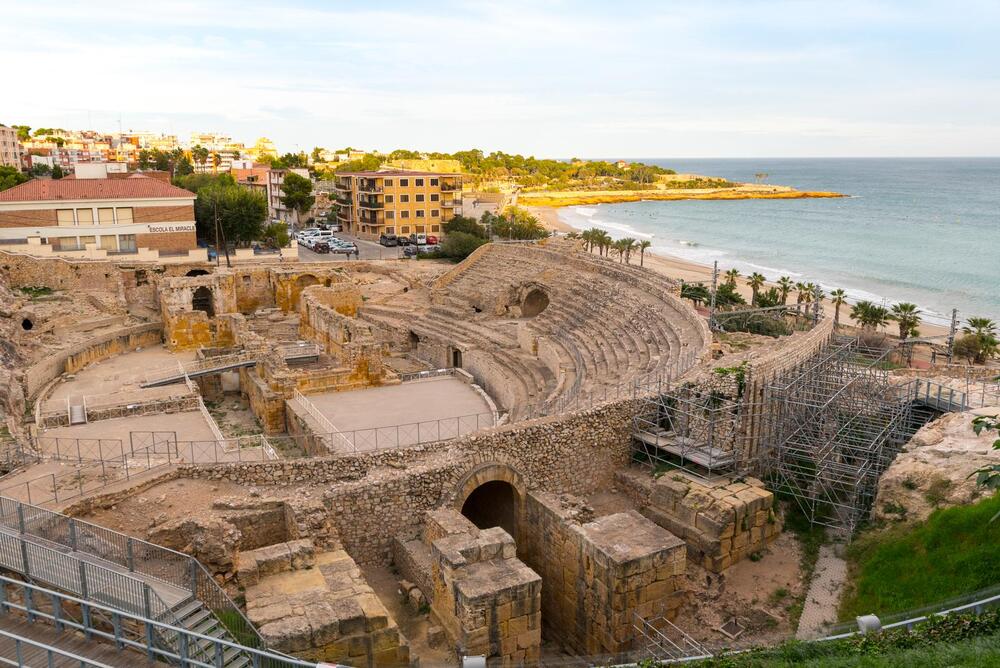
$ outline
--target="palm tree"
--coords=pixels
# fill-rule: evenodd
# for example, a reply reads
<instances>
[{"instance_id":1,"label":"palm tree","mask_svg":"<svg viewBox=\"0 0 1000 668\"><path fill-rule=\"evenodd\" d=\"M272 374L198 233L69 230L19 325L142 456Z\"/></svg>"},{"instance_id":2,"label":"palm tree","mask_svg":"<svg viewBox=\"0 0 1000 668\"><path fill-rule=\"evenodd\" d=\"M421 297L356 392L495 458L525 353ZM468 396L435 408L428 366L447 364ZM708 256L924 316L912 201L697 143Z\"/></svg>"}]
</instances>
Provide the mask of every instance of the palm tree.
<instances>
[{"instance_id":1,"label":"palm tree","mask_svg":"<svg viewBox=\"0 0 1000 668\"><path fill-rule=\"evenodd\" d=\"M781 276L777 282L780 293L782 305L786 305L788 296L794 286L793 280L786 276Z\"/></svg>"},{"instance_id":2,"label":"palm tree","mask_svg":"<svg viewBox=\"0 0 1000 668\"><path fill-rule=\"evenodd\" d=\"M644 254L646 250L652 246L652 242L649 240L643 240L639 242L638 247L640 254L640 267L644 266Z\"/></svg>"},{"instance_id":3,"label":"palm tree","mask_svg":"<svg viewBox=\"0 0 1000 668\"><path fill-rule=\"evenodd\" d=\"M997 323L991 319L986 317L971 317L967 320L967 324L962 328L965 333L970 334L974 334L978 336L995 336L997 333Z\"/></svg>"},{"instance_id":4,"label":"palm tree","mask_svg":"<svg viewBox=\"0 0 1000 668\"><path fill-rule=\"evenodd\" d=\"M601 253L603 256L607 257L612 246L613 241L609 234L602 230L598 230L597 243Z\"/></svg>"},{"instance_id":5,"label":"palm tree","mask_svg":"<svg viewBox=\"0 0 1000 668\"><path fill-rule=\"evenodd\" d=\"M617 253L619 258L619 262L622 263L625 257L626 253L626 239L621 239L614 241L611 245L612 250Z\"/></svg>"},{"instance_id":6,"label":"palm tree","mask_svg":"<svg viewBox=\"0 0 1000 668\"><path fill-rule=\"evenodd\" d=\"M839 315L841 306L846 303L846 292L842 289L839 288L831 291L832 302L835 308L834 328L836 329L839 325Z\"/></svg>"},{"instance_id":7,"label":"palm tree","mask_svg":"<svg viewBox=\"0 0 1000 668\"><path fill-rule=\"evenodd\" d=\"M899 330L899 337L903 343L911 335L918 335L917 326L921 323L920 311L915 304L904 302L892 305L890 318L897 322Z\"/></svg>"},{"instance_id":8,"label":"palm tree","mask_svg":"<svg viewBox=\"0 0 1000 668\"><path fill-rule=\"evenodd\" d=\"M623 251L625 261L626 265L630 263L630 257L632 253L636 247L637 243L634 238L624 238L620 240Z\"/></svg>"},{"instance_id":9,"label":"palm tree","mask_svg":"<svg viewBox=\"0 0 1000 668\"><path fill-rule=\"evenodd\" d=\"M867 329L873 331L885 326L888 322L890 315L888 310L867 300L861 300L851 308L851 318L860 325L862 329Z\"/></svg>"},{"instance_id":10,"label":"palm tree","mask_svg":"<svg viewBox=\"0 0 1000 668\"><path fill-rule=\"evenodd\" d=\"M796 293L796 307L797 312L800 309L803 302L807 300L808 288L806 284L802 282L796 282L794 286Z\"/></svg>"},{"instance_id":11,"label":"palm tree","mask_svg":"<svg viewBox=\"0 0 1000 668\"><path fill-rule=\"evenodd\" d=\"M736 286L736 281L740 275L739 269L733 268L725 272L726 282L729 286L735 288Z\"/></svg>"},{"instance_id":12,"label":"palm tree","mask_svg":"<svg viewBox=\"0 0 1000 668\"><path fill-rule=\"evenodd\" d=\"M993 320L986 317L970 317L966 325L962 328L966 335L961 342L972 339L973 356L973 362L981 364L985 363L987 359L996 356L1000 350L1000 340L997 335L997 323Z\"/></svg>"},{"instance_id":13,"label":"palm tree","mask_svg":"<svg viewBox=\"0 0 1000 668\"><path fill-rule=\"evenodd\" d=\"M752 289L752 296L751 305L756 306L760 289L764 285L766 278L761 274L757 272L753 272L747 279L747 285Z\"/></svg>"}]
</instances>

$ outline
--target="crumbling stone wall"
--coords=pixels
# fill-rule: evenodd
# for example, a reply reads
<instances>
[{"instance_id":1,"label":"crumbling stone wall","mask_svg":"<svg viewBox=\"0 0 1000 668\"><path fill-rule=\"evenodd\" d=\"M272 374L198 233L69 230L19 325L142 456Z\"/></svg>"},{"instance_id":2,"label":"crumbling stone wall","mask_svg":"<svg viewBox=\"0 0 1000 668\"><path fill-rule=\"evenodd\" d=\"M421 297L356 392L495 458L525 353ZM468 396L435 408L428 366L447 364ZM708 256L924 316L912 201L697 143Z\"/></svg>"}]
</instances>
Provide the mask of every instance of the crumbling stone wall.
<instances>
[{"instance_id":1,"label":"crumbling stone wall","mask_svg":"<svg viewBox=\"0 0 1000 668\"><path fill-rule=\"evenodd\" d=\"M531 491L526 498L519 555L542 576L542 616L546 638L560 643L573 652L586 655L615 655L630 649L636 615L644 619L675 618L685 596L682 584L686 566L686 549L682 540L632 511L605 516L594 520L590 511L574 498Z\"/></svg>"},{"instance_id":2,"label":"crumbling stone wall","mask_svg":"<svg viewBox=\"0 0 1000 668\"><path fill-rule=\"evenodd\" d=\"M517 666L536 662L540 656L541 634L541 578L516 557L516 550L513 538L499 527L483 530L473 527L468 531L442 537L432 541L432 611L454 643L458 655L485 655L489 666Z\"/></svg>"},{"instance_id":3,"label":"crumbling stone wall","mask_svg":"<svg viewBox=\"0 0 1000 668\"><path fill-rule=\"evenodd\" d=\"M680 472L670 472L654 480L646 474L634 471L621 471L617 479L643 507L641 513L686 541L689 559L718 574L748 556L764 549L777 538L782 528L781 519L775 511L773 493L767 490L761 481L751 477L740 479L720 479L711 483Z\"/></svg>"}]
</instances>

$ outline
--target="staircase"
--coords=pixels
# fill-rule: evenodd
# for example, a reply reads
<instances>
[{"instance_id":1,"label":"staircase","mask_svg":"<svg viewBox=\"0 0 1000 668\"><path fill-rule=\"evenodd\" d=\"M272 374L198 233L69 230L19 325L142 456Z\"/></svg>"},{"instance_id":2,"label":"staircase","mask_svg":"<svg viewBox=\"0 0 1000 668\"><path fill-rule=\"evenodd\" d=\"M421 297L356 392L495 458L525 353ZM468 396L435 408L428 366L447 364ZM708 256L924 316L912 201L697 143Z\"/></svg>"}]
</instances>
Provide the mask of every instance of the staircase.
<instances>
[{"instance_id":1,"label":"staircase","mask_svg":"<svg viewBox=\"0 0 1000 668\"><path fill-rule=\"evenodd\" d=\"M5 497L0 497L0 567L19 574L28 580L134 615L207 636L190 646L189 637L175 632L157 631L156 644L181 656L200 657L217 666L240 668L252 662L246 652L230 646L221 657L215 656L218 647L208 638L216 638L257 648L265 647L260 635L199 562L189 556L92 524Z\"/></svg>"}]
</instances>

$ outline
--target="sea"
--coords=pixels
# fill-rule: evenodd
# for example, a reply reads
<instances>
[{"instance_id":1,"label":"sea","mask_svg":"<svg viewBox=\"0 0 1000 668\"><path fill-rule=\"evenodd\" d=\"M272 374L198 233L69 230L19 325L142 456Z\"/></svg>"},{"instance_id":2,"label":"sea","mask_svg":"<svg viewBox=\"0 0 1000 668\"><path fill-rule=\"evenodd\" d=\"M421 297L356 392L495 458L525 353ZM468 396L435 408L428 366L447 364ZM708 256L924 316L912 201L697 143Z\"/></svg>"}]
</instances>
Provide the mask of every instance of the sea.
<instances>
[{"instance_id":1,"label":"sea","mask_svg":"<svg viewBox=\"0 0 1000 668\"><path fill-rule=\"evenodd\" d=\"M721 271L735 267L745 275L757 271L772 280L782 276L819 284L828 293L833 288L844 288L852 302L865 299L888 305L905 300L919 305L926 323L947 325L955 308L961 322L972 315L1000 319L1000 158L928 158L818 159L640 159L682 173L694 173L754 183L757 174L766 173L765 183L793 186L798 190L835 191L849 196L835 199L692 201L652 201L559 208L560 219L576 228L603 227L613 238L628 237L651 240L653 252L711 266L717 260Z\"/></svg>"}]
</instances>

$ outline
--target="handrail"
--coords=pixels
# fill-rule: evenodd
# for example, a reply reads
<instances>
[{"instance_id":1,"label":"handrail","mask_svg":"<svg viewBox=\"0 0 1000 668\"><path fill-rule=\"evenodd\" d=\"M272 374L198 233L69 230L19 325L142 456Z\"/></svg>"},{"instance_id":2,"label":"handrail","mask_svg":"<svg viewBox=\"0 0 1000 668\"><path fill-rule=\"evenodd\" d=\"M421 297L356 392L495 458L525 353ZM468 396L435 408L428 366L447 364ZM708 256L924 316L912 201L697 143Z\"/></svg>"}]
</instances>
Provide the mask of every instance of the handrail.
<instances>
[{"instance_id":1,"label":"handrail","mask_svg":"<svg viewBox=\"0 0 1000 668\"><path fill-rule=\"evenodd\" d=\"M126 568L134 572L186 590L204 603L215 614L223 613L228 620L227 627L238 637L250 637L263 648L264 642L258 631L199 561L188 555L97 525L7 497L0 496L0 524L23 534L31 535ZM0 561L7 555L0 551Z\"/></svg>"},{"instance_id":2,"label":"handrail","mask_svg":"<svg viewBox=\"0 0 1000 668\"><path fill-rule=\"evenodd\" d=\"M0 576L0 615L13 609L24 612L30 618L40 618L53 623L57 628L63 627L82 632L88 640L94 637L110 640L120 645L141 650L151 659L162 658L172 663L178 662L183 666L195 666L201 668L216 668L218 659L229 649L251 655L253 665L266 665L272 668L287 667L315 668L315 664L274 652L244 645L240 643L202 634L152 618L134 614L44 588L34 584ZM177 653L157 645L150 639L156 635L186 639L177 643ZM19 588L28 595L22 595L22 603L14 602L7 594L7 587ZM79 620L68 617L66 603L78 606L81 612ZM213 647L211 651L200 652L201 657L190 657L190 649L201 646ZM144 628L132 627L132 636L127 635L130 627L120 622L129 619ZM51 611L38 608L36 599L52 603ZM96 613L102 613L111 620L112 631L101 621L105 621ZM210 655L211 661L207 663L199 659Z\"/></svg>"},{"instance_id":3,"label":"handrail","mask_svg":"<svg viewBox=\"0 0 1000 668\"><path fill-rule=\"evenodd\" d=\"M0 663L15 666L26 666L22 645L26 644L46 652L47 665L54 665L53 654L75 661L82 668L113 668L112 666L83 657L69 651L5 631L0 630L0 636L14 642L15 646L15 661L0 655Z\"/></svg>"}]
</instances>

